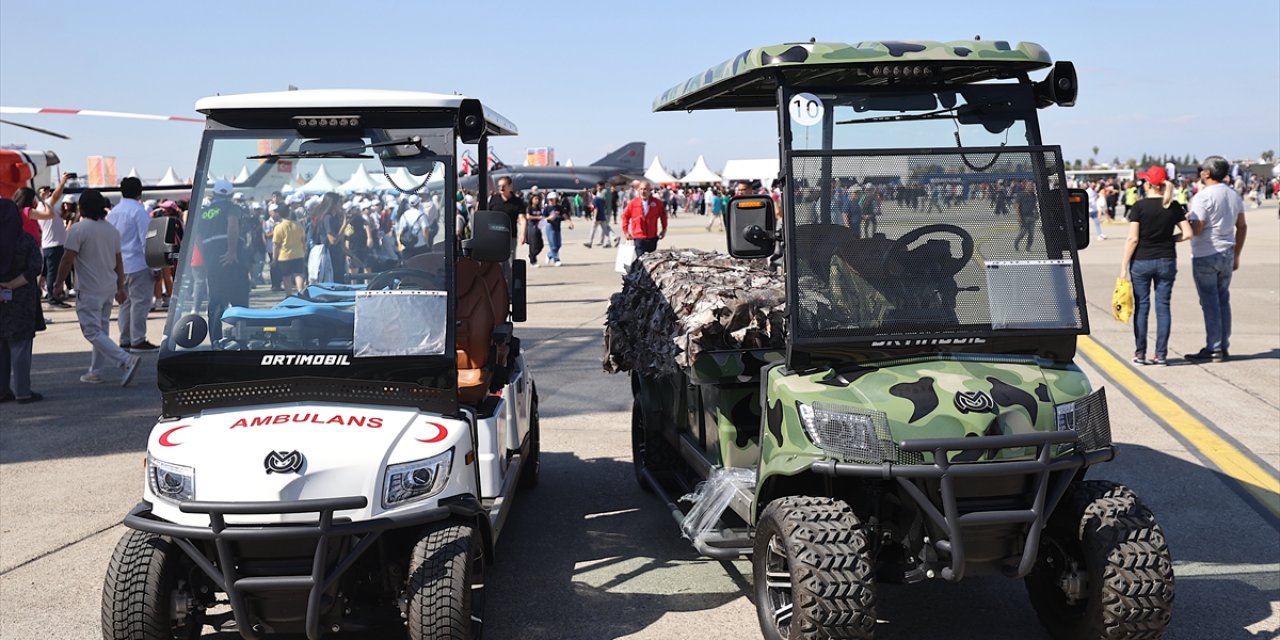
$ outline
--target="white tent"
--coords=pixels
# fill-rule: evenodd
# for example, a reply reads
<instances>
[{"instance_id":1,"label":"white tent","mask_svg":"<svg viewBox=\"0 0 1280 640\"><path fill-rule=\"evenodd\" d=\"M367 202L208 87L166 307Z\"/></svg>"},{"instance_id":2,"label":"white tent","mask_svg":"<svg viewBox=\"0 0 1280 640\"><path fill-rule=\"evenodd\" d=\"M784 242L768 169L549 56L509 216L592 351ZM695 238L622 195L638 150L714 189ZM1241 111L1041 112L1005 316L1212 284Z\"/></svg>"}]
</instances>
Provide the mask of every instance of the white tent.
<instances>
[{"instance_id":1,"label":"white tent","mask_svg":"<svg viewBox=\"0 0 1280 640\"><path fill-rule=\"evenodd\" d=\"M723 179L709 168L701 154L697 159L693 169L683 178L678 181L683 184L698 184L721 183Z\"/></svg>"},{"instance_id":2,"label":"white tent","mask_svg":"<svg viewBox=\"0 0 1280 640\"><path fill-rule=\"evenodd\" d=\"M178 177L175 171L172 167L169 167L164 176L159 180L158 185L178 185L185 184L185 181Z\"/></svg>"},{"instance_id":3,"label":"white tent","mask_svg":"<svg viewBox=\"0 0 1280 640\"><path fill-rule=\"evenodd\" d=\"M728 160L721 175L725 181L737 181L741 180L750 181L758 180L763 186L768 187L779 175L779 162L777 158L757 159Z\"/></svg>"},{"instance_id":4,"label":"white tent","mask_svg":"<svg viewBox=\"0 0 1280 640\"><path fill-rule=\"evenodd\" d=\"M655 157L651 164L644 174L645 179L656 184L666 184L678 182L680 181L670 174L662 165L659 157Z\"/></svg>"},{"instance_id":5,"label":"white tent","mask_svg":"<svg viewBox=\"0 0 1280 640\"><path fill-rule=\"evenodd\" d=\"M250 177L250 174L246 166L242 165L241 169L235 178L232 180L233 184L242 184L248 181Z\"/></svg>"},{"instance_id":6,"label":"white tent","mask_svg":"<svg viewBox=\"0 0 1280 640\"><path fill-rule=\"evenodd\" d=\"M129 172L126 177L139 178L138 172L137 172L136 168L132 168Z\"/></svg>"},{"instance_id":7,"label":"white tent","mask_svg":"<svg viewBox=\"0 0 1280 640\"><path fill-rule=\"evenodd\" d=\"M313 177L305 184L297 188L295 192L306 193L323 193L338 190L341 184L330 176L323 163Z\"/></svg>"},{"instance_id":8,"label":"white tent","mask_svg":"<svg viewBox=\"0 0 1280 640\"><path fill-rule=\"evenodd\" d=\"M347 193L358 192L368 192L380 189L379 185L375 182L362 163L347 181L342 184L338 187L338 191Z\"/></svg>"}]
</instances>

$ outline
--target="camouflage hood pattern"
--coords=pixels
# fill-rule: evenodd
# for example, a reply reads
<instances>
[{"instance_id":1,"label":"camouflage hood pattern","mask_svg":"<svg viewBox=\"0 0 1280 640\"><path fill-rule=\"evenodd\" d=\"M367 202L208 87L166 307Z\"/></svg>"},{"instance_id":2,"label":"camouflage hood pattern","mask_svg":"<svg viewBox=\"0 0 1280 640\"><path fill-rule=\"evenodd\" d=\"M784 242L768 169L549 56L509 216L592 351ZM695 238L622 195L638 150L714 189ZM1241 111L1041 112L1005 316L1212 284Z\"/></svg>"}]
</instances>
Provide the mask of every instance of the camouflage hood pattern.
<instances>
[{"instance_id":1,"label":"camouflage hood pattern","mask_svg":"<svg viewBox=\"0 0 1280 640\"><path fill-rule=\"evenodd\" d=\"M883 434L877 429L883 449L890 453L897 450L893 443L908 440L1014 434L1057 430L1055 406L1081 399L1093 391L1088 380L1076 365L1061 365L1030 357L968 354L939 354L879 363L874 367L852 366L806 374L785 374L782 368L771 368L768 375L768 406L762 438L764 451L761 477L775 473L793 474L807 468L811 461L831 456L813 444L804 429L798 405L820 406L829 411L863 413L881 412L888 418ZM1015 449L1002 451L997 459L1011 459L1027 453ZM852 460L878 464L882 460ZM927 462L931 460L902 460L898 462Z\"/></svg>"}]
</instances>

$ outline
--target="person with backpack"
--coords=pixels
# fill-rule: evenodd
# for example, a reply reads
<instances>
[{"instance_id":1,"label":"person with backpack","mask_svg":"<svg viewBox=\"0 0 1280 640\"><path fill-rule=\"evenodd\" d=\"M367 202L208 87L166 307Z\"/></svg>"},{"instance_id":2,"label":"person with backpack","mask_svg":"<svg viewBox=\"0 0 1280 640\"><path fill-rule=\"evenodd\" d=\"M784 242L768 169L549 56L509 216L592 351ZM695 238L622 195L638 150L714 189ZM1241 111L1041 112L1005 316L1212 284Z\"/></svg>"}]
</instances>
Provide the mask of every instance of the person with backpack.
<instances>
[{"instance_id":1,"label":"person with backpack","mask_svg":"<svg viewBox=\"0 0 1280 640\"><path fill-rule=\"evenodd\" d=\"M426 218L425 213L418 208L421 203L419 196L410 196L407 202L408 206L401 214L396 223L396 236L401 248L402 258L407 259L423 253L429 252L430 247L427 243L425 228Z\"/></svg>"}]
</instances>

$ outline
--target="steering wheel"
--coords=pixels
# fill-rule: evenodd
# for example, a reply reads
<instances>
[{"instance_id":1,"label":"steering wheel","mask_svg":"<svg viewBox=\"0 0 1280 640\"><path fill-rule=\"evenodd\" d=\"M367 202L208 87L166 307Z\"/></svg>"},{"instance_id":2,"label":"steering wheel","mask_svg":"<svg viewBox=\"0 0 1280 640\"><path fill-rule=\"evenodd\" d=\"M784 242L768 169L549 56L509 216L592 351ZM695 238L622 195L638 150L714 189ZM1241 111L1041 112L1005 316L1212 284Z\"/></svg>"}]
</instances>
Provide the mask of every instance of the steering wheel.
<instances>
[{"instance_id":1,"label":"steering wheel","mask_svg":"<svg viewBox=\"0 0 1280 640\"><path fill-rule=\"evenodd\" d=\"M958 226L949 224L932 224L920 227L909 232L896 239L893 246L885 254L885 267L891 262L899 262L902 254L909 250L910 245L926 235L938 233L945 233L953 235L959 238L961 242L961 256L939 264L941 271L938 275L945 277L954 275L963 269L973 256L974 250L974 241L971 235L964 229Z\"/></svg>"},{"instance_id":2,"label":"steering wheel","mask_svg":"<svg viewBox=\"0 0 1280 640\"><path fill-rule=\"evenodd\" d=\"M428 289L437 288L440 277L424 270L408 268L396 268L378 274L368 282L367 290L372 291L388 289L396 290L407 289Z\"/></svg>"}]
</instances>

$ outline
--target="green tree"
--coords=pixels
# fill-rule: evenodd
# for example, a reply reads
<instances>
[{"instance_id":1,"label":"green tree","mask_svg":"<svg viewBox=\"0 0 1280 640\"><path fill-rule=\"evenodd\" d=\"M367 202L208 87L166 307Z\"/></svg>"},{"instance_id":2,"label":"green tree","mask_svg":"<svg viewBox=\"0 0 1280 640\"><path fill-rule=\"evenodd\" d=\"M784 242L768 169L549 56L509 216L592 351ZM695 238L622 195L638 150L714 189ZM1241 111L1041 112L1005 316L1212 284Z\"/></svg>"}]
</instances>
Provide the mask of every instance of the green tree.
<instances>
[{"instance_id":1,"label":"green tree","mask_svg":"<svg viewBox=\"0 0 1280 640\"><path fill-rule=\"evenodd\" d=\"M1275 158L1275 154L1274 150L1265 150L1260 156L1264 163L1271 164Z\"/></svg>"}]
</instances>

